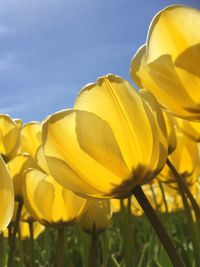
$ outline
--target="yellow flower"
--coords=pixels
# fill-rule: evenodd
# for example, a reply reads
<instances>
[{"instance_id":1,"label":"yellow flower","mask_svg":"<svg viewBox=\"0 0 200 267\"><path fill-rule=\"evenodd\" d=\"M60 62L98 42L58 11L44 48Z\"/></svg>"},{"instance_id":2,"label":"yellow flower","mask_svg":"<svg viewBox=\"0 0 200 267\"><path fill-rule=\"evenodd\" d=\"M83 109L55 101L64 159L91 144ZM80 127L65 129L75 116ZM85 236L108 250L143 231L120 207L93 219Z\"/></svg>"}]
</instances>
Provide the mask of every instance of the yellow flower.
<instances>
[{"instance_id":1,"label":"yellow flower","mask_svg":"<svg viewBox=\"0 0 200 267\"><path fill-rule=\"evenodd\" d=\"M17 118L15 119L14 120L14 121L17 125L19 129L21 129L23 124L23 121L21 119Z\"/></svg>"},{"instance_id":2,"label":"yellow flower","mask_svg":"<svg viewBox=\"0 0 200 267\"><path fill-rule=\"evenodd\" d=\"M29 153L33 158L35 157L37 149L41 144L41 129L42 127L40 123L38 122L29 122L22 127L21 132L21 138L20 142L21 148L21 152Z\"/></svg>"},{"instance_id":3,"label":"yellow flower","mask_svg":"<svg viewBox=\"0 0 200 267\"><path fill-rule=\"evenodd\" d=\"M169 158L179 174L180 175L182 176L187 183L188 186L193 186L196 181L200 173L200 160L198 144L194 142L188 137L184 134L178 130L177 131L177 146L173 153L169 156ZM171 186L175 188L177 188L176 182L177 182L173 174L167 164L158 176L159 179L165 182Z\"/></svg>"},{"instance_id":4,"label":"yellow flower","mask_svg":"<svg viewBox=\"0 0 200 267\"><path fill-rule=\"evenodd\" d=\"M94 200L88 200L87 203L86 210L80 218L80 222L79 220L81 226L84 231L90 234L103 232L107 227L110 221L112 214L111 215L111 210L110 201L108 200L100 200L102 201Z\"/></svg>"},{"instance_id":5,"label":"yellow flower","mask_svg":"<svg viewBox=\"0 0 200 267\"><path fill-rule=\"evenodd\" d=\"M1 156L0 157L0 171L1 175L0 180L0 224L0 232L4 230L8 225L12 218L13 213L14 209L14 191L12 181L8 170Z\"/></svg>"},{"instance_id":6,"label":"yellow flower","mask_svg":"<svg viewBox=\"0 0 200 267\"><path fill-rule=\"evenodd\" d=\"M96 83L86 86L81 92L76 101L74 110L66 110L55 113L47 119L43 126L43 145L47 163L51 173L59 183L80 195L99 198L109 198L124 197L130 194L133 187L139 184L143 184L155 177L163 167L166 161L168 148L165 123L162 113L154 97L145 90L141 90L139 94L126 80L114 75L108 75L98 79Z\"/></svg>"},{"instance_id":7,"label":"yellow flower","mask_svg":"<svg viewBox=\"0 0 200 267\"><path fill-rule=\"evenodd\" d=\"M38 164L41 168L41 170L37 169L30 169L25 172L24 178L23 189L24 201L28 211L32 217L40 222L45 225L59 225L65 223L69 224L77 221L77 220L84 210L85 208L86 200L76 195L72 192L64 188L56 182L54 178L47 171L43 169L45 159L41 148L38 149L37 160Z\"/></svg>"},{"instance_id":8,"label":"yellow flower","mask_svg":"<svg viewBox=\"0 0 200 267\"><path fill-rule=\"evenodd\" d=\"M4 161L8 162L12 156L16 154L19 146L20 129L19 128L16 123L10 116L6 115L0 114L0 155L3 157Z\"/></svg>"},{"instance_id":9,"label":"yellow flower","mask_svg":"<svg viewBox=\"0 0 200 267\"><path fill-rule=\"evenodd\" d=\"M141 88L146 88L150 90L165 109L179 117L198 120L200 119L200 70L199 66L200 58L200 33L199 29L200 25L200 11L196 9L184 6L170 6L158 13L154 18L150 27L146 45L142 46L138 51L134 57L131 64L131 76L134 82Z\"/></svg>"},{"instance_id":10,"label":"yellow flower","mask_svg":"<svg viewBox=\"0 0 200 267\"><path fill-rule=\"evenodd\" d=\"M171 154L174 150L176 147L177 142L176 137L175 129L176 123L175 119L167 112L163 112L163 113L165 120L167 130L168 144L168 154Z\"/></svg>"},{"instance_id":11,"label":"yellow flower","mask_svg":"<svg viewBox=\"0 0 200 267\"><path fill-rule=\"evenodd\" d=\"M200 121L190 121L178 118L176 119L177 125L181 131L194 141L196 142L200 142Z\"/></svg>"},{"instance_id":12,"label":"yellow flower","mask_svg":"<svg viewBox=\"0 0 200 267\"><path fill-rule=\"evenodd\" d=\"M28 154L26 153L22 153L14 157L9 161L7 165L11 176L13 181L14 187L15 198L17 199L19 198L23 198L22 190L24 171L28 169L28 168L32 168L36 166L36 164L32 157Z\"/></svg>"},{"instance_id":13,"label":"yellow flower","mask_svg":"<svg viewBox=\"0 0 200 267\"><path fill-rule=\"evenodd\" d=\"M112 199L110 200L111 206L111 208L113 213L117 213L120 212L121 208L120 204L120 200L118 199Z\"/></svg>"}]
</instances>

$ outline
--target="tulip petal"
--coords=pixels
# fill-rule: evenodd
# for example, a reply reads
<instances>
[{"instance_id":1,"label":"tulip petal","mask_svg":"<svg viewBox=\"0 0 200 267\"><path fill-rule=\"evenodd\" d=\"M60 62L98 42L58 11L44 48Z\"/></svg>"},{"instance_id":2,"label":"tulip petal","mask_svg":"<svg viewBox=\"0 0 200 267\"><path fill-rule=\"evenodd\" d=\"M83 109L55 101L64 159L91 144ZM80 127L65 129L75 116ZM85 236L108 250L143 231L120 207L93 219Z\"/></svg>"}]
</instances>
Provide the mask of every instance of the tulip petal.
<instances>
[{"instance_id":1,"label":"tulip petal","mask_svg":"<svg viewBox=\"0 0 200 267\"><path fill-rule=\"evenodd\" d=\"M8 170L1 156L0 157L0 170L1 174L0 181L0 204L1 202L0 209L0 232L4 230L8 225L12 218L12 217L14 210L14 191L12 181Z\"/></svg>"},{"instance_id":2,"label":"tulip petal","mask_svg":"<svg viewBox=\"0 0 200 267\"><path fill-rule=\"evenodd\" d=\"M29 153L34 159L37 150L40 145L41 145L41 131L42 127L40 123L36 122L31 122L26 124L22 127L21 134L21 151L27 153Z\"/></svg>"},{"instance_id":3,"label":"tulip petal","mask_svg":"<svg viewBox=\"0 0 200 267\"><path fill-rule=\"evenodd\" d=\"M174 63L178 55L183 52L190 47L199 44L200 40L200 33L199 29L200 27L200 10L184 6L179 6L175 5L166 8L160 11L155 17L150 27L148 36L147 41L148 46L147 49L148 50L147 59L148 63L153 61L160 57L160 56L170 54Z\"/></svg>"},{"instance_id":4,"label":"tulip petal","mask_svg":"<svg viewBox=\"0 0 200 267\"><path fill-rule=\"evenodd\" d=\"M80 215L83 210L86 203L86 200L79 197L72 192L65 189L57 183L53 177L38 170L34 169L31 169L26 172L25 177L24 187L25 203L30 213L36 218L44 224L51 224L70 223L80 216Z\"/></svg>"},{"instance_id":5,"label":"tulip petal","mask_svg":"<svg viewBox=\"0 0 200 267\"><path fill-rule=\"evenodd\" d=\"M29 168L32 168L36 166L36 164L32 158L27 154L23 153L20 153L22 154L16 156L11 159L7 165L11 175L13 181L15 194L16 197L21 196L22 198L22 191L23 179L24 171Z\"/></svg>"},{"instance_id":6,"label":"tulip petal","mask_svg":"<svg viewBox=\"0 0 200 267\"><path fill-rule=\"evenodd\" d=\"M111 129L107 123L97 116L89 112L74 110L65 110L57 113L51 116L46 122L43 127L43 141L44 151L49 169L52 175L62 184L67 188L79 194L83 192L87 195L99 195L103 197L105 192L109 192L116 186L121 183L123 177L125 179L129 177L129 173L120 151L118 145Z\"/></svg>"},{"instance_id":7,"label":"tulip petal","mask_svg":"<svg viewBox=\"0 0 200 267\"><path fill-rule=\"evenodd\" d=\"M11 118L10 116L6 115L0 115L0 153L4 158L6 161L9 160L10 157L15 154L18 148L19 144L20 130L15 122Z\"/></svg>"},{"instance_id":8,"label":"tulip petal","mask_svg":"<svg viewBox=\"0 0 200 267\"><path fill-rule=\"evenodd\" d=\"M146 47L144 44L137 52L133 58L131 63L130 74L133 81L141 88L146 88L152 92L160 104L169 111L180 117L189 117L187 118L197 117L199 112L199 106L195 102L198 98L197 84L195 83L196 79L190 79L190 83L186 82L186 79L189 79L188 74L181 75L183 71L174 67L169 55L164 55L159 58L150 64L147 64L146 53Z\"/></svg>"},{"instance_id":9,"label":"tulip petal","mask_svg":"<svg viewBox=\"0 0 200 267\"><path fill-rule=\"evenodd\" d=\"M97 115L109 123L110 126L120 147L124 159L130 171L134 171L142 161L143 166L147 167L149 163L151 153L147 153L147 148L152 152L153 147L151 126L147 116L141 99L138 94L130 84L125 80L115 75L110 74L98 79L96 83L86 86L81 92L75 102L75 108L91 112Z\"/></svg>"}]
</instances>

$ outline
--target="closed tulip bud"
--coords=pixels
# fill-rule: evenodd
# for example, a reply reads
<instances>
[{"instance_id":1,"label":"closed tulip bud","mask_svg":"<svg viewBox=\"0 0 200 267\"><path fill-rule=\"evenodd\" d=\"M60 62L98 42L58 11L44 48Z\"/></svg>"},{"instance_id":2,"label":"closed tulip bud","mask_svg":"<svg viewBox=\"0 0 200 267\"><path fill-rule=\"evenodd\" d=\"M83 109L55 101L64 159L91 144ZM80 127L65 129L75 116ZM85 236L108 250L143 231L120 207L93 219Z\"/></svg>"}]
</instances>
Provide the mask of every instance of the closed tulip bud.
<instances>
[{"instance_id":1,"label":"closed tulip bud","mask_svg":"<svg viewBox=\"0 0 200 267\"><path fill-rule=\"evenodd\" d=\"M94 200L88 200L87 203L86 210L82 215L80 219L80 224L83 230L88 233L92 235L93 233L97 234L103 232L107 227L110 221L112 214L111 215L111 210L110 201L108 200L100 200L102 201Z\"/></svg>"},{"instance_id":2,"label":"closed tulip bud","mask_svg":"<svg viewBox=\"0 0 200 267\"><path fill-rule=\"evenodd\" d=\"M8 170L1 156L0 157L0 174L1 172L0 181L0 227L0 232L4 230L7 227L11 220L13 215L14 207L14 191L12 181Z\"/></svg>"},{"instance_id":3,"label":"closed tulip bud","mask_svg":"<svg viewBox=\"0 0 200 267\"><path fill-rule=\"evenodd\" d=\"M164 118L159 106L154 97L147 90L141 90L139 94L126 80L114 75L108 75L98 79L96 83L86 86L79 95L75 103L75 109L61 111L54 114L47 119L43 126L43 145L48 167L51 173L60 184L69 189L84 197L105 198L123 198L131 194L132 190L135 186L143 184L154 178L162 169L167 158L168 148L166 128Z\"/></svg>"},{"instance_id":4,"label":"closed tulip bud","mask_svg":"<svg viewBox=\"0 0 200 267\"><path fill-rule=\"evenodd\" d=\"M148 88L154 95L162 106L170 112L179 117L190 119L199 120L200 118L200 70L199 66L200 56L200 33L199 29L200 25L200 11L196 9L184 6L178 6L174 5L166 8L159 12L154 18L150 27L146 45L142 46L133 58L130 69L132 80L141 88Z\"/></svg>"}]
</instances>

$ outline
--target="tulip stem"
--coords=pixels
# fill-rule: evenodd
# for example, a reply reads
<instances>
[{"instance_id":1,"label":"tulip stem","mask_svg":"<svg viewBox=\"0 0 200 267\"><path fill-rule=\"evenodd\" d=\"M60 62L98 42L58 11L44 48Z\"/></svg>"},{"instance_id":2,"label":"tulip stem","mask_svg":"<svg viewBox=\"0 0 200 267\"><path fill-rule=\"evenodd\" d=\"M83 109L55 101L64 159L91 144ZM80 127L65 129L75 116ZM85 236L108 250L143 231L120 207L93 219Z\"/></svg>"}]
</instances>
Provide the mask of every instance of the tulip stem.
<instances>
[{"instance_id":1,"label":"tulip stem","mask_svg":"<svg viewBox=\"0 0 200 267\"><path fill-rule=\"evenodd\" d=\"M184 180L179 174L176 170L176 169L172 163L168 158L167 160L167 164L177 181L181 188L185 193L189 199L191 203L195 213L195 217L196 216L199 221L200 219L200 208L193 196L189 189L188 188Z\"/></svg>"},{"instance_id":2,"label":"tulip stem","mask_svg":"<svg viewBox=\"0 0 200 267\"><path fill-rule=\"evenodd\" d=\"M130 196L127 200L127 206L125 206L123 201L124 200L120 199L120 205L122 212L122 225L124 247L124 253L126 264L127 267L131 267L133 264L133 257L131 249L132 247L132 237L131 214L131 198Z\"/></svg>"},{"instance_id":3,"label":"tulip stem","mask_svg":"<svg viewBox=\"0 0 200 267\"><path fill-rule=\"evenodd\" d=\"M4 265L4 244L3 233L0 233L0 267L3 267Z\"/></svg>"},{"instance_id":4,"label":"tulip stem","mask_svg":"<svg viewBox=\"0 0 200 267\"><path fill-rule=\"evenodd\" d=\"M158 182L162 196L165 208L166 213L169 214L169 211L166 198L165 195L163 187L162 182Z\"/></svg>"},{"instance_id":5,"label":"tulip stem","mask_svg":"<svg viewBox=\"0 0 200 267\"><path fill-rule=\"evenodd\" d=\"M90 251L89 258L89 267L97 267L97 236L95 224L93 224L93 227L91 237Z\"/></svg>"},{"instance_id":6,"label":"tulip stem","mask_svg":"<svg viewBox=\"0 0 200 267\"><path fill-rule=\"evenodd\" d=\"M198 247L198 239L197 241L198 234L196 234L195 228L195 224L194 224L191 211L190 206L188 202L187 198L184 192L183 192L180 187L179 190L181 195L184 208L185 212L186 212L188 225L188 229L190 233L193 246L194 258L195 258L196 266L200 266L199 250Z\"/></svg>"},{"instance_id":7,"label":"tulip stem","mask_svg":"<svg viewBox=\"0 0 200 267\"><path fill-rule=\"evenodd\" d=\"M153 227L160 240L174 267L185 267L185 265L183 261L178 252L173 244L164 228L158 218L152 207L140 186L136 186L133 190L132 192L136 198L138 202L142 208Z\"/></svg>"},{"instance_id":8,"label":"tulip stem","mask_svg":"<svg viewBox=\"0 0 200 267\"><path fill-rule=\"evenodd\" d=\"M57 267L64 267L64 263L65 247L65 226L63 225L61 226L59 226L57 230L58 232L58 237L57 254Z\"/></svg>"},{"instance_id":9,"label":"tulip stem","mask_svg":"<svg viewBox=\"0 0 200 267\"><path fill-rule=\"evenodd\" d=\"M34 267L35 263L34 262L34 236L33 225L33 221L29 221L28 223L29 227L30 241L29 239L30 244L30 248L31 264L33 265L30 265Z\"/></svg>"},{"instance_id":10,"label":"tulip stem","mask_svg":"<svg viewBox=\"0 0 200 267\"><path fill-rule=\"evenodd\" d=\"M23 205L23 201L22 198L20 198L16 201L18 201L18 205L16 217L13 227L13 232L11 236L9 251L7 267L12 267L15 265L13 264L15 251L16 240L16 236L19 226L20 218Z\"/></svg>"}]
</instances>

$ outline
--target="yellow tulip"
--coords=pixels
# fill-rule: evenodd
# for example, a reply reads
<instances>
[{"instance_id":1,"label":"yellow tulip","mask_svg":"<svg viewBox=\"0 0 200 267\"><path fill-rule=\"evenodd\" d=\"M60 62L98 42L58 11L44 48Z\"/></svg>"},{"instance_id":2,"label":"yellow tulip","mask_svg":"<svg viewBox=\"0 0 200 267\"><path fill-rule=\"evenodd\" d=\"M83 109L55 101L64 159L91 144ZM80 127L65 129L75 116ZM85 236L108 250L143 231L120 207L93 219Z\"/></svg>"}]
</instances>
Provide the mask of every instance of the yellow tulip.
<instances>
[{"instance_id":1,"label":"yellow tulip","mask_svg":"<svg viewBox=\"0 0 200 267\"><path fill-rule=\"evenodd\" d=\"M200 122L198 121L190 121L178 118L176 119L177 125L181 131L194 141L196 142L200 142Z\"/></svg>"},{"instance_id":2,"label":"yellow tulip","mask_svg":"<svg viewBox=\"0 0 200 267\"><path fill-rule=\"evenodd\" d=\"M176 122L174 118L169 113L165 112L163 112L163 113L165 120L167 130L168 144L168 154L171 154L174 150L176 147L176 142L177 144L175 129L176 123L174 122Z\"/></svg>"},{"instance_id":3,"label":"yellow tulip","mask_svg":"<svg viewBox=\"0 0 200 267\"><path fill-rule=\"evenodd\" d=\"M182 176L189 186L192 186L197 180L198 175L199 177L200 171L200 160L198 144L192 141L191 139L181 132L177 130L177 146L173 153L168 157L176 169L180 176ZM166 165L162 171L158 176L158 178L162 181L163 181L176 188L176 180L173 174L168 166Z\"/></svg>"},{"instance_id":4,"label":"yellow tulip","mask_svg":"<svg viewBox=\"0 0 200 267\"><path fill-rule=\"evenodd\" d=\"M108 200L103 200L99 201L97 200L88 200L87 203L86 207L86 211L84 212L80 218L80 222L79 220L81 226L84 231L90 234L103 232L107 227L111 219L112 213L111 215L111 210L110 201Z\"/></svg>"},{"instance_id":5,"label":"yellow tulip","mask_svg":"<svg viewBox=\"0 0 200 267\"><path fill-rule=\"evenodd\" d=\"M115 198L124 197L130 194L134 186L143 184L155 177L163 167L166 161L168 148L165 123L161 110L154 97L145 90L141 90L139 94L126 80L114 75L108 75L98 79L96 83L88 85L82 90L76 101L74 110L66 110L55 113L47 119L43 126L43 145L47 163L51 173L59 183L80 195L87 197L106 198Z\"/></svg>"},{"instance_id":6,"label":"yellow tulip","mask_svg":"<svg viewBox=\"0 0 200 267\"><path fill-rule=\"evenodd\" d=\"M4 230L7 227L10 222L11 221L14 209L14 191L12 181L8 170L1 156L0 157L0 171L1 175L0 180L0 224L0 232Z\"/></svg>"},{"instance_id":7,"label":"yellow tulip","mask_svg":"<svg viewBox=\"0 0 200 267\"><path fill-rule=\"evenodd\" d=\"M22 153L12 158L7 165L13 181L14 187L15 197L16 199L21 198L23 198L22 190L24 171L28 169L28 168L32 168L36 166L36 164L30 155L26 153Z\"/></svg>"},{"instance_id":8,"label":"yellow tulip","mask_svg":"<svg viewBox=\"0 0 200 267\"><path fill-rule=\"evenodd\" d=\"M199 66L200 56L200 33L199 29L200 25L200 11L196 9L184 6L170 6L158 13L154 18L150 27L146 45L142 46L138 51L134 57L131 64L131 76L134 82L141 88L147 88L154 94L158 101L165 109L179 117L190 119L199 120L200 118L200 70Z\"/></svg>"},{"instance_id":9,"label":"yellow tulip","mask_svg":"<svg viewBox=\"0 0 200 267\"><path fill-rule=\"evenodd\" d=\"M15 155L18 149L19 145L20 130L15 122L10 116L6 115L0 114L0 155L3 157L4 161L8 162L13 155Z\"/></svg>"},{"instance_id":10,"label":"yellow tulip","mask_svg":"<svg viewBox=\"0 0 200 267\"><path fill-rule=\"evenodd\" d=\"M84 210L85 206L86 200L79 197L72 192L65 189L56 182L53 177L39 170L35 169L30 169L25 173L24 186L24 199L27 209L31 216L40 222L45 225L59 225L65 223L69 224L75 222Z\"/></svg>"},{"instance_id":11,"label":"yellow tulip","mask_svg":"<svg viewBox=\"0 0 200 267\"><path fill-rule=\"evenodd\" d=\"M20 128L21 130L23 123L23 121L21 119L17 118L13 120L15 121L14 122L17 124L18 128Z\"/></svg>"},{"instance_id":12,"label":"yellow tulip","mask_svg":"<svg viewBox=\"0 0 200 267\"><path fill-rule=\"evenodd\" d=\"M21 141L20 139L21 151L27 153L28 153L34 158L36 154L36 152L38 148L41 144L41 124L38 122L31 122L24 125L21 130Z\"/></svg>"},{"instance_id":13,"label":"yellow tulip","mask_svg":"<svg viewBox=\"0 0 200 267\"><path fill-rule=\"evenodd\" d=\"M111 208L111 209L113 213L117 213L120 212L121 208L120 204L120 200L118 199L112 199L110 200Z\"/></svg>"},{"instance_id":14,"label":"yellow tulip","mask_svg":"<svg viewBox=\"0 0 200 267\"><path fill-rule=\"evenodd\" d=\"M76 221L80 216L84 210L86 204L86 200L76 195L72 192L64 188L56 182L56 181L49 173L48 169L43 152L43 148L40 146L37 152L36 160L40 169L31 169L27 170L24 176L24 182L23 187L25 206L26 204L27 209L31 216L45 225L57 225L65 223L72 223Z\"/></svg>"}]
</instances>

